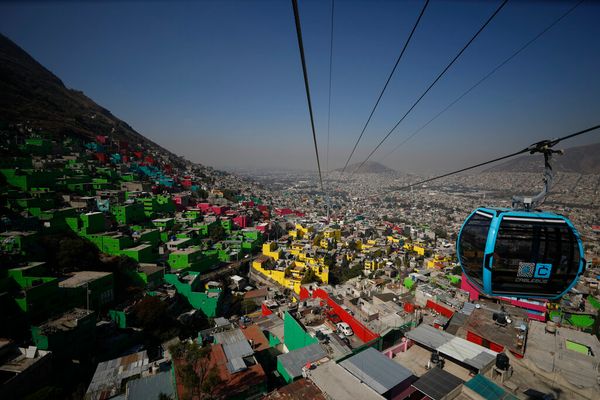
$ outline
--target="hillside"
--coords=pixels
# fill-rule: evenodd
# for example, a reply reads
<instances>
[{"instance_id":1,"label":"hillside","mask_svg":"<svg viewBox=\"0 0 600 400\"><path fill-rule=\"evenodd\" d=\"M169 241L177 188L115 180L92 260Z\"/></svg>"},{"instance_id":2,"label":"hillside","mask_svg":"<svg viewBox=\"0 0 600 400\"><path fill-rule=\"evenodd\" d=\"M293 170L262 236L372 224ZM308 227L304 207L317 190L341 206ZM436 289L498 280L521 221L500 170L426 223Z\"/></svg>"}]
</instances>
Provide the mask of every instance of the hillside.
<instances>
[{"instance_id":1,"label":"hillside","mask_svg":"<svg viewBox=\"0 0 600 400\"><path fill-rule=\"evenodd\" d=\"M174 155L141 135L126 123L118 118L86 96L83 92L67 88L60 79L34 59L26 52L4 35L0 34L0 123L12 125L20 124L38 130L53 134L58 137L73 136L84 138L92 138L99 134L108 135L114 139L127 141L133 144L139 144L143 147L160 151L172 157Z\"/></svg>"},{"instance_id":2,"label":"hillside","mask_svg":"<svg viewBox=\"0 0 600 400\"><path fill-rule=\"evenodd\" d=\"M565 149L563 155L557 155L553 157L553 167L555 171L568 172L584 174L600 174L600 143L590 145L574 147ZM530 155L522 156L486 170L485 172L542 172L543 168L543 162L542 155Z\"/></svg>"},{"instance_id":3,"label":"hillside","mask_svg":"<svg viewBox=\"0 0 600 400\"><path fill-rule=\"evenodd\" d=\"M377 162L371 161L367 161L360 170L355 173L364 174L391 174L396 173L396 171L381 164ZM351 164L347 166L346 171L353 172L359 167L361 163L354 163L356 164ZM342 170L341 168L334 171L341 172Z\"/></svg>"}]
</instances>

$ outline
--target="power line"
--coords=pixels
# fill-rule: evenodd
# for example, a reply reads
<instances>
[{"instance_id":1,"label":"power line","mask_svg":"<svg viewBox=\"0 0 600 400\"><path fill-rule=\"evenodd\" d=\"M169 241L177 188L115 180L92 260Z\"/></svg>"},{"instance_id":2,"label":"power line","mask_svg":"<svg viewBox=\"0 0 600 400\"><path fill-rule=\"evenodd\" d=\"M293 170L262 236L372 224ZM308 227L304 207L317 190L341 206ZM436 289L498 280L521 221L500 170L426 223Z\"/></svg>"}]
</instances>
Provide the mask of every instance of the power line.
<instances>
[{"instance_id":1,"label":"power line","mask_svg":"<svg viewBox=\"0 0 600 400\"><path fill-rule=\"evenodd\" d=\"M330 24L331 28L330 37L330 44L329 67L329 77L328 100L328 108L327 131L327 138L326 161L326 170L328 176L329 174L329 160L330 138L330 130L331 112L332 78L332 72L333 50L334 26L334 18L335 0L331 0L331 20Z\"/></svg>"},{"instance_id":2,"label":"power line","mask_svg":"<svg viewBox=\"0 0 600 400\"><path fill-rule=\"evenodd\" d=\"M300 20L299 15L297 0L292 0L298 44L303 72L304 81L310 118L313 139L319 176L321 190L324 191L321 169L316 134L313 113L310 93L308 77L303 44Z\"/></svg>"},{"instance_id":3,"label":"power line","mask_svg":"<svg viewBox=\"0 0 600 400\"><path fill-rule=\"evenodd\" d=\"M557 139L546 140L535 143L519 151L484 162L447 173L420 181L398 188L393 189L384 193L386 194L406 189L446 177L470 170L500 161L525 153L533 153L542 146L551 147L565 140L596 130L600 128L600 124L588 128L562 137Z\"/></svg>"},{"instance_id":4,"label":"power line","mask_svg":"<svg viewBox=\"0 0 600 400\"><path fill-rule=\"evenodd\" d=\"M412 37L428 5L430 0L426 0L416 21L390 73L379 95L375 104L372 109L368 118L355 144L341 172L344 173L366 129L369 124L372 117L393 75L402 57L405 52Z\"/></svg>"},{"instance_id":5,"label":"power line","mask_svg":"<svg viewBox=\"0 0 600 400\"><path fill-rule=\"evenodd\" d=\"M503 0L502 2L494 12L479 29L463 47L421 95L402 117L371 152L367 157L354 172L359 171L362 167L381 146L395 130L400 124L410 113L441 78L458 59L479 35L501 10L509 0Z\"/></svg>"},{"instance_id":6,"label":"power line","mask_svg":"<svg viewBox=\"0 0 600 400\"><path fill-rule=\"evenodd\" d=\"M447 106L439 112L425 124L416 130L399 144L392 150L380 159L381 161L396 151L430 124L461 100L473 90L490 77L524 50L532 44L567 16L586 0L581 0L578 2L536 35L511 55L499 64L487 74Z\"/></svg>"}]
</instances>

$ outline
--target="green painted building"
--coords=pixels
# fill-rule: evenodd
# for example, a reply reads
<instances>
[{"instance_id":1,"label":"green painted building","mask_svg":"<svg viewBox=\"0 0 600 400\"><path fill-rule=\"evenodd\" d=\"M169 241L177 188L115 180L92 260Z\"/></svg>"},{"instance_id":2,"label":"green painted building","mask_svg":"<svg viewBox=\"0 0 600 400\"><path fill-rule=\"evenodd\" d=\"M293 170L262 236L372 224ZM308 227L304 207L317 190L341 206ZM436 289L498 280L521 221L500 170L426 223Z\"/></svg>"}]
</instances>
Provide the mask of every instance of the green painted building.
<instances>
[{"instance_id":1,"label":"green painted building","mask_svg":"<svg viewBox=\"0 0 600 400\"><path fill-rule=\"evenodd\" d=\"M131 237L122 234L106 233L102 234L89 235L85 236L85 237L97 246L100 250L102 252L113 255L120 255L123 249L132 247L134 243Z\"/></svg>"},{"instance_id":2,"label":"green painted building","mask_svg":"<svg viewBox=\"0 0 600 400\"><path fill-rule=\"evenodd\" d=\"M154 262L157 258L158 254L153 246L149 244L140 244L134 247L123 249L119 254L127 256L135 260L139 263L150 263Z\"/></svg>"},{"instance_id":3,"label":"green painted building","mask_svg":"<svg viewBox=\"0 0 600 400\"><path fill-rule=\"evenodd\" d=\"M214 287L208 284L203 288L200 281L199 272L183 272L179 274L166 274L164 278L167 283L174 285L177 292L186 298L192 307L202 311L206 316L210 318L218 316L218 312L219 304L222 293L222 289Z\"/></svg>"},{"instance_id":4,"label":"green painted building","mask_svg":"<svg viewBox=\"0 0 600 400\"><path fill-rule=\"evenodd\" d=\"M108 305L114 301L114 278L113 274L109 272L91 271L80 271L72 274L70 277L59 282L64 302L71 307L83 307L95 310L99 310Z\"/></svg>"},{"instance_id":5,"label":"green painted building","mask_svg":"<svg viewBox=\"0 0 600 400\"><path fill-rule=\"evenodd\" d=\"M45 263L32 263L24 267L21 267L8 270L8 278L17 286L12 286L17 289L14 300L22 312L24 312L30 319L35 320L47 318L51 315L63 309L63 300L59 288L57 279L52 277L48 277L46 272Z\"/></svg>"},{"instance_id":6,"label":"green painted building","mask_svg":"<svg viewBox=\"0 0 600 400\"><path fill-rule=\"evenodd\" d=\"M284 344L288 351L296 350L313 344L318 343L318 339L308 334L301 324L286 311L284 314Z\"/></svg>"},{"instance_id":7,"label":"green painted building","mask_svg":"<svg viewBox=\"0 0 600 400\"><path fill-rule=\"evenodd\" d=\"M121 205L116 205L111 207L110 211L114 216L117 223L122 224L132 224L136 223L143 222L146 218L143 205L139 203L135 203L131 204Z\"/></svg>"},{"instance_id":8,"label":"green painted building","mask_svg":"<svg viewBox=\"0 0 600 400\"><path fill-rule=\"evenodd\" d=\"M183 249L174 251L170 253L167 261L169 266L173 269L180 270L185 269L190 271L205 272L218 265L219 264L218 251L216 250L203 251L198 247L193 246Z\"/></svg>"}]
</instances>

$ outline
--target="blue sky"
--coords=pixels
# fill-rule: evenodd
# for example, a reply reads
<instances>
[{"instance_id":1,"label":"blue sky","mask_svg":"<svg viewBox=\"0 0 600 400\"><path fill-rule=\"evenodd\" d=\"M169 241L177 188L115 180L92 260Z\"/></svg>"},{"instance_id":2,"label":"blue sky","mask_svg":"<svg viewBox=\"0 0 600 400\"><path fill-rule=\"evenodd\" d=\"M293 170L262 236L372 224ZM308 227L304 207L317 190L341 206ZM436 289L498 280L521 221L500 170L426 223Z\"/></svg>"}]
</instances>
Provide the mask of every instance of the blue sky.
<instances>
[{"instance_id":1,"label":"blue sky","mask_svg":"<svg viewBox=\"0 0 600 400\"><path fill-rule=\"evenodd\" d=\"M139 2L20 2L0 4L0 30L73 88L79 89L152 140L194 161L222 168L262 167L316 169L291 5L287 0L249 1ZM600 122L600 2L588 1L391 156L384 158L389 167L408 172L433 172L449 170L510 152L541 139L561 136ZM336 0L329 168L342 167L422 6L422 1L396 1ZM361 162L497 6L500 1L454 1L432 0L352 161ZM376 161L575 3L571 1L512 1L507 5L374 156ZM328 63L329 59L330 1L299 0L299 4L322 163L326 168ZM566 143L564 147L600 141L600 134Z\"/></svg>"}]
</instances>

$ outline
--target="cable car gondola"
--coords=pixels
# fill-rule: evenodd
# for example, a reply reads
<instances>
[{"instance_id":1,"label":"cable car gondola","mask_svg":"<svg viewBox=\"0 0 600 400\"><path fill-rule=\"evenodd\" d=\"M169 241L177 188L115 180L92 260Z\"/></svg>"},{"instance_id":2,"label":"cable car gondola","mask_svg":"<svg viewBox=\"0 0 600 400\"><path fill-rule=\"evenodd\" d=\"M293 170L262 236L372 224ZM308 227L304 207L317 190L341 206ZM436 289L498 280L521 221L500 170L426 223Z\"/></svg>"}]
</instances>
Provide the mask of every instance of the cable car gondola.
<instances>
[{"instance_id":1,"label":"cable car gondola","mask_svg":"<svg viewBox=\"0 0 600 400\"><path fill-rule=\"evenodd\" d=\"M551 149L546 141L532 146L531 153L542 152L545 158L545 166L544 189L536 196L529 198L521 196L513 196L513 208L479 208L472 212L462 225L457 242L457 254L462 269L469 282L486 295L525 298L539 298L554 299L559 298L573 287L584 270L585 263L583 246L579 234L569 219L561 215L532 209L542 203L552 184L553 176L550 160L553 153L558 152Z\"/></svg>"}]
</instances>

